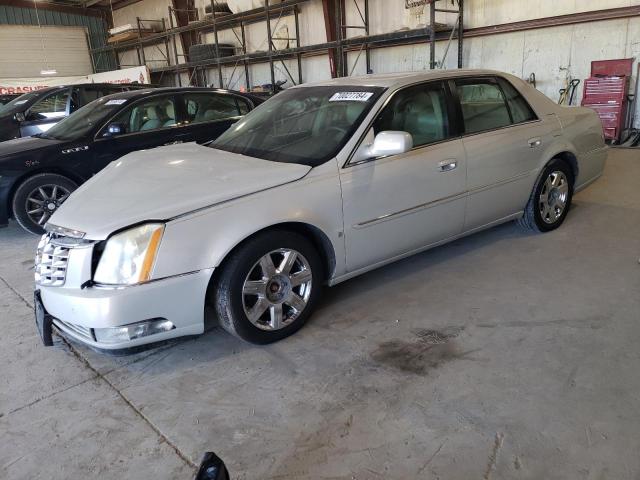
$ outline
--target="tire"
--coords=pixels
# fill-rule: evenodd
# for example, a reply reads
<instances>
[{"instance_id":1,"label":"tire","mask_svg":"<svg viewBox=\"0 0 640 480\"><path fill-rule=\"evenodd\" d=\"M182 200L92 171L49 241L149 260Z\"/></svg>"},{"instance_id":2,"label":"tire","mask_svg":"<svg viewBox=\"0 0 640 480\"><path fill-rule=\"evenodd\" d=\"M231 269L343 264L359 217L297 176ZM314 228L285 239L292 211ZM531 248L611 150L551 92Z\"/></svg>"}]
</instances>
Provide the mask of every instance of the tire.
<instances>
[{"instance_id":1,"label":"tire","mask_svg":"<svg viewBox=\"0 0 640 480\"><path fill-rule=\"evenodd\" d=\"M14 194L12 204L13 216L22 228L33 234L40 235L44 233L44 225L55 211L78 186L75 182L64 176L58 174L42 173L28 178L20 184ZM42 201L42 218L39 212L35 212L38 208L38 201Z\"/></svg>"},{"instance_id":2,"label":"tire","mask_svg":"<svg viewBox=\"0 0 640 480\"><path fill-rule=\"evenodd\" d=\"M564 161L556 158L547 165L535 186L525 209L524 215L518 221L519 225L524 229L537 232L548 232L556 229L563 223L570 209L573 194L574 176L572 168Z\"/></svg>"},{"instance_id":3,"label":"tire","mask_svg":"<svg viewBox=\"0 0 640 480\"><path fill-rule=\"evenodd\" d=\"M210 44L204 44L192 45L189 49L189 59L191 62L211 60L218 58L216 55L216 45L212 43ZM221 58L235 55L235 47L231 44L220 43L218 50Z\"/></svg>"},{"instance_id":4,"label":"tire","mask_svg":"<svg viewBox=\"0 0 640 480\"><path fill-rule=\"evenodd\" d=\"M206 14L210 14L214 11L217 13L221 13L230 14L232 13L229 7L227 2L217 2L213 5L209 4L205 5L205 12Z\"/></svg>"},{"instance_id":5,"label":"tire","mask_svg":"<svg viewBox=\"0 0 640 480\"><path fill-rule=\"evenodd\" d=\"M237 337L254 344L268 344L282 339L294 333L302 327L313 311L319 297L324 278L323 265L316 250L311 242L298 233L285 231L272 231L259 234L241 245L223 264L221 272L210 293L221 326L230 333ZM295 259L288 273L286 268L280 269L285 258L294 259L290 253L285 256L285 252L295 252ZM261 263L268 254L274 268L270 273L265 271ZM300 309L295 309L289 302L297 304ZM301 299L307 303L303 306L298 299ZM299 285L293 285L303 280L306 282ZM298 298L290 297L292 291ZM280 323L278 324L278 310L280 314ZM269 267L269 261L264 262Z\"/></svg>"}]
</instances>

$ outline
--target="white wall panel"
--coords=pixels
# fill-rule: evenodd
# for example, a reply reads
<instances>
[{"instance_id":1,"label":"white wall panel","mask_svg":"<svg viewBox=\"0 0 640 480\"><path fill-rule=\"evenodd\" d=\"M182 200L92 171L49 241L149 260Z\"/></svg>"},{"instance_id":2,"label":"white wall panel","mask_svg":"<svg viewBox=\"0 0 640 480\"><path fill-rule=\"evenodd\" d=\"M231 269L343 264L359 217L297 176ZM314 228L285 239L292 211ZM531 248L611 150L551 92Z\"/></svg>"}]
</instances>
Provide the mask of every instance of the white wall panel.
<instances>
[{"instance_id":1,"label":"white wall panel","mask_svg":"<svg viewBox=\"0 0 640 480\"><path fill-rule=\"evenodd\" d=\"M80 76L92 73L91 61L89 55L85 28L81 27L55 26L3 25L0 30L0 78L39 77L42 69L55 69L58 76Z\"/></svg>"},{"instance_id":2,"label":"white wall panel","mask_svg":"<svg viewBox=\"0 0 640 480\"><path fill-rule=\"evenodd\" d=\"M632 57L640 57L640 17L632 19L598 22L465 39L463 58L464 66L470 68L489 68L510 72L524 79L535 72L539 90L555 100L564 84L565 72L560 68L569 68L573 77L583 80L588 76L591 60ZM640 0L466 0L465 27L472 28L580 12L640 5ZM426 70L429 65L429 46L425 44L371 50L371 67L375 73ZM423 25L428 21L428 8L419 16L404 9L404 0L370 0L371 34L391 32ZM321 0L311 0L301 6L300 20L301 42L303 46L327 41ZM167 7L171 0L145 0L116 11L116 24L135 22L135 16L146 18L160 18L168 16ZM324 54L303 59L303 80L307 82L325 79L330 76L328 56ZM266 22L259 22L246 26L246 35L249 52L267 51ZM239 64L234 75L231 66L223 69L224 83L234 88L246 87L243 66ZM257 85L270 82L268 63L250 66L250 85ZM348 55L348 71L357 74L365 74L365 54L351 51ZM347 0L346 25L361 25L362 21L352 0ZM294 16L271 20L272 31L276 31L283 25L287 25L291 37L295 36ZM454 40L445 63L446 68L455 68L457 64L457 44ZM239 46L239 41L231 30L220 32L220 41ZM145 51L146 59L156 59L159 65L165 58L148 46ZM438 14L437 21L452 25L457 16L449 14ZM436 47L436 60L441 61L447 43L439 41ZM276 62L276 80L289 78L280 63ZM297 62L289 59L286 64L297 80ZM210 0L196 0L201 16ZM138 62L134 50L122 56L134 63ZM363 35L363 30L349 28L348 37ZM209 72L210 81L217 85L217 71L213 68ZM213 42L213 33L208 33L202 38L206 42ZM581 87L577 95L577 103L581 98ZM362 9L364 0L357 0ZM181 54L180 41L177 46ZM240 37L240 30L234 31Z\"/></svg>"}]
</instances>

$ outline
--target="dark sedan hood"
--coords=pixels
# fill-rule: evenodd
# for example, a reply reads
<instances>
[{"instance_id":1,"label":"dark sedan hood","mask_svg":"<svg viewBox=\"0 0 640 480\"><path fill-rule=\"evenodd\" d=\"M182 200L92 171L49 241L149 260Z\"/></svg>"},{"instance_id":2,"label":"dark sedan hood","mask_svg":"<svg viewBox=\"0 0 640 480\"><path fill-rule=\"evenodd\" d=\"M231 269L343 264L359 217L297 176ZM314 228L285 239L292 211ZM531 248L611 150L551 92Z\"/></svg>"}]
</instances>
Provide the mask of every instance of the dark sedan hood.
<instances>
[{"instance_id":1,"label":"dark sedan hood","mask_svg":"<svg viewBox=\"0 0 640 480\"><path fill-rule=\"evenodd\" d=\"M8 156L12 156L16 154L50 147L64 143L60 141L35 137L26 137L0 142L0 160Z\"/></svg>"},{"instance_id":2,"label":"dark sedan hood","mask_svg":"<svg viewBox=\"0 0 640 480\"><path fill-rule=\"evenodd\" d=\"M8 114L0 116L0 142L6 141L20 136L19 124L13 119L13 114Z\"/></svg>"}]
</instances>

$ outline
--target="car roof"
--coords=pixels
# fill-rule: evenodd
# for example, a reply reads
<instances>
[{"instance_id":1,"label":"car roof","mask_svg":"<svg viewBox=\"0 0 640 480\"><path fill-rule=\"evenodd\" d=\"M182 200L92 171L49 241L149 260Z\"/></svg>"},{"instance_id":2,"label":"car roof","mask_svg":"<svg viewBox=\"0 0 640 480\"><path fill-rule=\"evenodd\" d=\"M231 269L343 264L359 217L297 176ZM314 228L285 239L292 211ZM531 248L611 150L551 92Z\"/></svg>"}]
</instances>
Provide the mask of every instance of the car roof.
<instances>
[{"instance_id":1,"label":"car roof","mask_svg":"<svg viewBox=\"0 0 640 480\"><path fill-rule=\"evenodd\" d=\"M473 75L498 75L502 76L506 75L505 73L491 70L477 69L453 69L451 70L439 69L420 72L404 72L366 75L349 77L343 77L301 85L291 88L303 88L311 86L340 86L379 87L387 88L394 87L398 87L423 81L451 78Z\"/></svg>"},{"instance_id":2,"label":"car roof","mask_svg":"<svg viewBox=\"0 0 640 480\"><path fill-rule=\"evenodd\" d=\"M145 88L126 91L108 95L102 98L114 98L129 99L139 97L143 97L151 94L174 93L196 92L221 93L228 93L237 95L260 101L261 99L249 94L237 91L224 89L203 87L160 87L158 88Z\"/></svg>"}]
</instances>

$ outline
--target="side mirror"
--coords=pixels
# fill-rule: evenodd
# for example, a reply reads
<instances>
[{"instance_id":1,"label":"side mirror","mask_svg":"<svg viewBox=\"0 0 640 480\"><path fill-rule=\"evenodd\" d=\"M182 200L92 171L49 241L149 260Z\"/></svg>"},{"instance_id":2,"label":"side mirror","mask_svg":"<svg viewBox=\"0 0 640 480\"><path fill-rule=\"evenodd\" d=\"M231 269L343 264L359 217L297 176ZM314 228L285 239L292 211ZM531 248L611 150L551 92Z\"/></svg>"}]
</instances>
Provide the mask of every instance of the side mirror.
<instances>
[{"instance_id":1,"label":"side mirror","mask_svg":"<svg viewBox=\"0 0 640 480\"><path fill-rule=\"evenodd\" d=\"M118 135L122 133L124 133L124 125L120 123L112 123L108 125L106 130L104 136L113 136Z\"/></svg>"},{"instance_id":2,"label":"side mirror","mask_svg":"<svg viewBox=\"0 0 640 480\"><path fill-rule=\"evenodd\" d=\"M20 122L24 122L26 119L25 113L23 112L16 112L14 116L15 121Z\"/></svg>"},{"instance_id":3,"label":"side mirror","mask_svg":"<svg viewBox=\"0 0 640 480\"><path fill-rule=\"evenodd\" d=\"M375 158L400 154L407 152L413 148L413 139L410 133L402 131L384 131L377 134L374 140L373 144L361 146L358 150L354 159L356 162Z\"/></svg>"}]
</instances>

